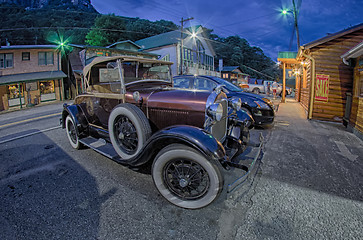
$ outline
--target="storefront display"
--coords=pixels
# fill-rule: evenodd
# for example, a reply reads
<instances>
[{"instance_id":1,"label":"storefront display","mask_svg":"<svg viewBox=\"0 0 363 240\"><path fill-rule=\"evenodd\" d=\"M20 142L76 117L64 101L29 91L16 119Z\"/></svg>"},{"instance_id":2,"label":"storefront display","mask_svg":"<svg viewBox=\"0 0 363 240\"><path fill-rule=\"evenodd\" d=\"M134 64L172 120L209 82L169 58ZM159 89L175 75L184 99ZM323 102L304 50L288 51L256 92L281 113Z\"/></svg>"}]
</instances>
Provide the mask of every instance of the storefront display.
<instances>
[{"instance_id":1,"label":"storefront display","mask_svg":"<svg viewBox=\"0 0 363 240\"><path fill-rule=\"evenodd\" d=\"M55 85L54 80L49 80L51 81L40 81L39 85L40 87L40 91L41 101L45 101L54 100L56 99L55 90Z\"/></svg>"},{"instance_id":2,"label":"storefront display","mask_svg":"<svg viewBox=\"0 0 363 240\"><path fill-rule=\"evenodd\" d=\"M8 102L10 107L20 105L25 103L24 99L23 90L23 85L21 84L11 84L13 85L8 85L7 93L8 95Z\"/></svg>"}]
</instances>

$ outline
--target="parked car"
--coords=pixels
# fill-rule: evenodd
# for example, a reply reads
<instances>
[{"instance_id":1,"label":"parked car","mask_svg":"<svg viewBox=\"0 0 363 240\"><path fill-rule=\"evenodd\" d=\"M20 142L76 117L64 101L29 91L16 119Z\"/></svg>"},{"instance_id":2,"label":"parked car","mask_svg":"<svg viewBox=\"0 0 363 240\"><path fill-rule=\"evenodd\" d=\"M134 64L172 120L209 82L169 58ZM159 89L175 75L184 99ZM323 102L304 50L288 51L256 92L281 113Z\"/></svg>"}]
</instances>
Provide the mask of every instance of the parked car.
<instances>
[{"instance_id":1,"label":"parked car","mask_svg":"<svg viewBox=\"0 0 363 240\"><path fill-rule=\"evenodd\" d=\"M255 125L260 126L269 124L273 123L274 119L274 107L272 102L268 98L264 98L256 94L244 92L243 90L231 83L226 80L217 77L211 76L201 76L184 75L180 76L174 76L174 87L185 89L196 89L201 90L212 91L215 87L219 85L223 85L226 92L228 98L232 98L236 97L241 99L242 103L242 109L252 115L255 122Z\"/></svg>"},{"instance_id":2,"label":"parked car","mask_svg":"<svg viewBox=\"0 0 363 240\"><path fill-rule=\"evenodd\" d=\"M170 68L171 62L125 56L115 57L96 57L83 71L87 93L77 96L72 105L65 104L62 115L61 124L66 130L67 136L72 147L77 149L85 145L118 162L131 167L139 167L147 163L152 163L151 174L155 185L161 195L171 203L182 208L195 209L205 207L216 199L222 190L225 174L233 168L240 168L250 172L245 166L240 164L235 160L238 155L244 151L249 136L248 121L239 119L236 113L242 106L239 98L227 98L221 86L217 86L213 91L195 91L178 89L174 88Z\"/></svg>"},{"instance_id":3,"label":"parked car","mask_svg":"<svg viewBox=\"0 0 363 240\"><path fill-rule=\"evenodd\" d=\"M264 84L248 84L248 91L249 91L256 94L263 93L268 93L268 84L270 84L270 93L272 93L272 83L275 81L268 81L266 80L262 83ZM282 90L283 86L282 85L278 83L277 94L281 96L282 94ZM286 96L291 94L292 93L292 89L290 87L286 87L285 94L286 92Z\"/></svg>"}]
</instances>

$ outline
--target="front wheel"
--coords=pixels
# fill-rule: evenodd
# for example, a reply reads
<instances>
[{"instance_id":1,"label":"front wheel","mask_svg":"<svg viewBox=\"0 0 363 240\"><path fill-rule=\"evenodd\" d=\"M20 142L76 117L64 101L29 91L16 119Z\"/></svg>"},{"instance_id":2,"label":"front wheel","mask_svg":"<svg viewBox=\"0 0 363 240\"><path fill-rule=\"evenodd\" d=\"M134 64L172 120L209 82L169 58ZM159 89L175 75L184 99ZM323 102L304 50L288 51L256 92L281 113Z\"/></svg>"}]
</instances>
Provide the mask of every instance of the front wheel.
<instances>
[{"instance_id":1,"label":"front wheel","mask_svg":"<svg viewBox=\"0 0 363 240\"><path fill-rule=\"evenodd\" d=\"M158 190L168 201L177 206L188 209L196 209L204 207L208 205L214 201L220 193L223 187L223 178L217 165L211 161L208 160L196 150L187 146L180 144L173 144L166 147L160 151L153 162L152 175L155 185Z\"/></svg>"}]
</instances>

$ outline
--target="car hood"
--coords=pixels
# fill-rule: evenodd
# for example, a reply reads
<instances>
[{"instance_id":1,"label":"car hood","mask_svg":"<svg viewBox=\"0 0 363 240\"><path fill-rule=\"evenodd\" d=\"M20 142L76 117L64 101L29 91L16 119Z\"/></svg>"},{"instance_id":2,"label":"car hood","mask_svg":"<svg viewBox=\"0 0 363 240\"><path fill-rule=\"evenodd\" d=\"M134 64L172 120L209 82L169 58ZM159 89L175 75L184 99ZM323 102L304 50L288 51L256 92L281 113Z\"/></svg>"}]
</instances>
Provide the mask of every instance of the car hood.
<instances>
[{"instance_id":1,"label":"car hood","mask_svg":"<svg viewBox=\"0 0 363 240\"><path fill-rule=\"evenodd\" d=\"M262 100L263 97L259 95L251 93L243 92L231 92L231 91L226 95L229 97L238 97L243 99L241 100L246 99L248 99L252 101L258 100Z\"/></svg>"}]
</instances>

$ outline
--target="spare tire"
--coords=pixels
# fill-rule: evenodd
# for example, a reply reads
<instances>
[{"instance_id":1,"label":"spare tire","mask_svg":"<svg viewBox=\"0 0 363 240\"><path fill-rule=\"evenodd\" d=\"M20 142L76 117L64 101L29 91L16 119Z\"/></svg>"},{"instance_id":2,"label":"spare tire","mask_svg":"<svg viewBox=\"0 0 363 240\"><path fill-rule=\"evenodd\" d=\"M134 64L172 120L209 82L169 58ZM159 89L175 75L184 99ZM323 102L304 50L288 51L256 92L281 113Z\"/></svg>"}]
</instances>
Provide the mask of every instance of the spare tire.
<instances>
[{"instance_id":1,"label":"spare tire","mask_svg":"<svg viewBox=\"0 0 363 240\"><path fill-rule=\"evenodd\" d=\"M140 152L148 138L151 136L151 128L148 120L143 112L137 107L131 104L125 103L116 106L112 111L109 117L108 124L108 128L111 142L115 150L118 154L123 160L128 160L136 156Z\"/></svg>"}]
</instances>

